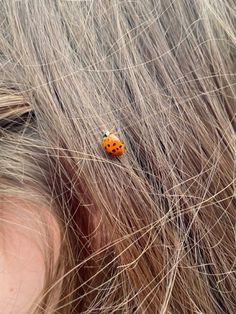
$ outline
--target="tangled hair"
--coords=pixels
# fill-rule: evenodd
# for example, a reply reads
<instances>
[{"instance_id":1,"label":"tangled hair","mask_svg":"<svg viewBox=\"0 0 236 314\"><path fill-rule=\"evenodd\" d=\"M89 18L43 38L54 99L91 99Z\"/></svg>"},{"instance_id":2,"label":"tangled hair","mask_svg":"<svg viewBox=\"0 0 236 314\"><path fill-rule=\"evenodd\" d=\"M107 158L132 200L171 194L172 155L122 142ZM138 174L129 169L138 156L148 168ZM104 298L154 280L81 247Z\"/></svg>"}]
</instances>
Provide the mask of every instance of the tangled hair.
<instances>
[{"instance_id":1,"label":"tangled hair","mask_svg":"<svg viewBox=\"0 0 236 314\"><path fill-rule=\"evenodd\" d=\"M43 290L27 313L173 313L236 313L236 243L235 158L236 64L235 0L142 0L132 1L110 0L80 1L13 1L3 0L1 4L0 61L0 195L4 203L11 199L32 204L41 204L55 218L60 234L60 251L57 259L53 253L52 225L40 218L41 233L45 232L49 245L42 250L46 270ZM107 156L101 146L102 134L110 129L118 131L126 146L126 153L120 158Z\"/></svg>"}]
</instances>

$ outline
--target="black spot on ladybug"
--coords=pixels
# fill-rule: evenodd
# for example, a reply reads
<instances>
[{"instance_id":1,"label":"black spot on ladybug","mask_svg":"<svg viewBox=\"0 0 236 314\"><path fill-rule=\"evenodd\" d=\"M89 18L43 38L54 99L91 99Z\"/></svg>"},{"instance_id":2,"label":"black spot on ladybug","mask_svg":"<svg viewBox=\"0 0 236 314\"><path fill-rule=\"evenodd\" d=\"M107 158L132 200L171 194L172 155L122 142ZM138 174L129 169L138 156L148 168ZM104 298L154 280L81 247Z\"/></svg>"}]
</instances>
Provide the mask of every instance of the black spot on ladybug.
<instances>
[{"instance_id":1,"label":"black spot on ladybug","mask_svg":"<svg viewBox=\"0 0 236 314\"><path fill-rule=\"evenodd\" d=\"M120 148L116 148L117 152L119 149Z\"/></svg>"},{"instance_id":2,"label":"black spot on ladybug","mask_svg":"<svg viewBox=\"0 0 236 314\"><path fill-rule=\"evenodd\" d=\"M122 148L122 145L120 145L119 148Z\"/></svg>"},{"instance_id":3,"label":"black spot on ladybug","mask_svg":"<svg viewBox=\"0 0 236 314\"><path fill-rule=\"evenodd\" d=\"M116 146L116 143L113 143L113 146Z\"/></svg>"},{"instance_id":4,"label":"black spot on ladybug","mask_svg":"<svg viewBox=\"0 0 236 314\"><path fill-rule=\"evenodd\" d=\"M113 154L116 150L114 149L112 150Z\"/></svg>"},{"instance_id":5,"label":"black spot on ladybug","mask_svg":"<svg viewBox=\"0 0 236 314\"><path fill-rule=\"evenodd\" d=\"M110 144L106 145L109 147L110 147Z\"/></svg>"}]
</instances>

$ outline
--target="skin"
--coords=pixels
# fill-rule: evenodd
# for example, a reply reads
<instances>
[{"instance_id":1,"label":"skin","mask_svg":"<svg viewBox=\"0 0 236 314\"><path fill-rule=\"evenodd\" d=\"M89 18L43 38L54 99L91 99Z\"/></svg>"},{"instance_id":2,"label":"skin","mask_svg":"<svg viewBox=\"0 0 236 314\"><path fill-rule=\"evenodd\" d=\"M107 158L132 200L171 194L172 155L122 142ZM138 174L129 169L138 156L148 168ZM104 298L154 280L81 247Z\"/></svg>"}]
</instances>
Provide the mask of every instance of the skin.
<instances>
[{"instance_id":1,"label":"skin","mask_svg":"<svg viewBox=\"0 0 236 314\"><path fill-rule=\"evenodd\" d=\"M52 232L55 252L55 261L58 255L60 239L59 234L59 230L54 219L47 208L14 198L8 197L8 199L1 198L0 201L0 292L0 313L9 314L25 314L32 304L43 288L45 267L44 266L44 254L47 242L47 238L42 221L47 222Z\"/></svg>"}]
</instances>

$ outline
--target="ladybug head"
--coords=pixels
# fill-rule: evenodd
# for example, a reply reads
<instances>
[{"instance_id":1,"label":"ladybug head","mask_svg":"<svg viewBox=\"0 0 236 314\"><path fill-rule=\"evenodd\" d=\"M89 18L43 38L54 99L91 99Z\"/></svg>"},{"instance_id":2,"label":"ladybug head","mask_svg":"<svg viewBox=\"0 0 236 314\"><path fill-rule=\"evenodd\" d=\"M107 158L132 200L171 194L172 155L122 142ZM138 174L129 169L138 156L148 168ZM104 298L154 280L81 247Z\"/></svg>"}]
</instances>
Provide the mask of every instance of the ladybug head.
<instances>
[{"instance_id":1,"label":"ladybug head","mask_svg":"<svg viewBox=\"0 0 236 314\"><path fill-rule=\"evenodd\" d=\"M107 130L103 137L108 137L110 134L109 130L108 132Z\"/></svg>"}]
</instances>

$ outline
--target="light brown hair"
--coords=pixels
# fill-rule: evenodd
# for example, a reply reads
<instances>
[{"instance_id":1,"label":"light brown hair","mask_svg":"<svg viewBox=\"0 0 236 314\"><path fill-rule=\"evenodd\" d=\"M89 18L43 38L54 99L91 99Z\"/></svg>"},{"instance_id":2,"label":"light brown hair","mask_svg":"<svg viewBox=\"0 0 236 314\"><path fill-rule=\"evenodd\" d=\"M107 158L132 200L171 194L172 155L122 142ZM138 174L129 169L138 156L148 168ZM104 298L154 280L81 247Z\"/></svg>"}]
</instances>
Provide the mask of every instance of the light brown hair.
<instances>
[{"instance_id":1,"label":"light brown hair","mask_svg":"<svg viewBox=\"0 0 236 314\"><path fill-rule=\"evenodd\" d=\"M0 192L5 200L11 197L45 205L55 217L60 231L61 243L59 257L55 260L52 248L45 250L46 271L44 289L28 313L236 313L235 235L236 216L235 207L235 71L236 67L235 0L226 0L100 1L91 1L3 1L1 5L0 57L1 61L0 106ZM102 134L111 129L118 131L127 148L123 158L109 158L101 148Z\"/></svg>"}]
</instances>

